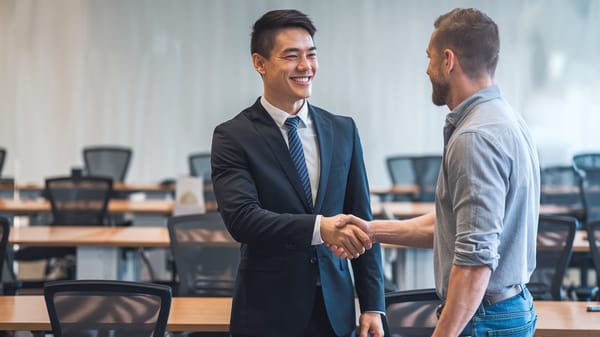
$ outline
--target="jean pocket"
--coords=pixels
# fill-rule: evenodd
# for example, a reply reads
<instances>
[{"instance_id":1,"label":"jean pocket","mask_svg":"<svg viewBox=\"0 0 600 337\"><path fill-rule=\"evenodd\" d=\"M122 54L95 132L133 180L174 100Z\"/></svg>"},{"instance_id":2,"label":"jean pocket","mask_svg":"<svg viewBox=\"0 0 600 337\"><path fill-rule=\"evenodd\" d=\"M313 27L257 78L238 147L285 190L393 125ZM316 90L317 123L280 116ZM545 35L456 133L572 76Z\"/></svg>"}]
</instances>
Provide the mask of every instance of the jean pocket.
<instances>
[{"instance_id":1,"label":"jean pocket","mask_svg":"<svg viewBox=\"0 0 600 337\"><path fill-rule=\"evenodd\" d=\"M492 330L487 332L487 337L528 337L533 336L536 324L537 318L536 316L532 320L524 325L518 327L514 327L503 329Z\"/></svg>"}]
</instances>

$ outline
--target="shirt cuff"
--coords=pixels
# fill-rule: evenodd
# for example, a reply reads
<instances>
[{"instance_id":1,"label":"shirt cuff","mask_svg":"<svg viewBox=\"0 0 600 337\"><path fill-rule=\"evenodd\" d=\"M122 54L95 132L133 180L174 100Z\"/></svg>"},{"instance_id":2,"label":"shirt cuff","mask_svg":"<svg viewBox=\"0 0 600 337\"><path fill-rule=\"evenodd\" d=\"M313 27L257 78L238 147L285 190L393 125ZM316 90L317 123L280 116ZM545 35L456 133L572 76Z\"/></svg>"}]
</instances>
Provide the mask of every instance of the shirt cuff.
<instances>
[{"instance_id":1,"label":"shirt cuff","mask_svg":"<svg viewBox=\"0 0 600 337\"><path fill-rule=\"evenodd\" d=\"M386 316L386 313L385 312L375 311L365 311L362 313L376 313L380 314L384 316Z\"/></svg>"},{"instance_id":2,"label":"shirt cuff","mask_svg":"<svg viewBox=\"0 0 600 337\"><path fill-rule=\"evenodd\" d=\"M320 222L322 215L317 215L315 221L312 239L311 245L316 245L323 244L324 242L321 236L320 229Z\"/></svg>"}]
</instances>

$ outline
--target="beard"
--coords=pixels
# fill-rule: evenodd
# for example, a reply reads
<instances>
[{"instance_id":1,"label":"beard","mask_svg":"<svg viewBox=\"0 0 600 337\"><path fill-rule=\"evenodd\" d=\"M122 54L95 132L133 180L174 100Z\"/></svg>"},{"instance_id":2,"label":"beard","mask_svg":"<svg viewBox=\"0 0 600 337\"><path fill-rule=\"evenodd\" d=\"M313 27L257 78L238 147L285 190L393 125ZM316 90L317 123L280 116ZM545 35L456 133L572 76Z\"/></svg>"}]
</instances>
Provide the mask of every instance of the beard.
<instances>
[{"instance_id":1,"label":"beard","mask_svg":"<svg viewBox=\"0 0 600 337\"><path fill-rule=\"evenodd\" d=\"M432 87L432 102L437 106L443 106L447 104L449 93L449 86L448 82L442 80L440 81L434 81L434 79L431 79Z\"/></svg>"}]
</instances>

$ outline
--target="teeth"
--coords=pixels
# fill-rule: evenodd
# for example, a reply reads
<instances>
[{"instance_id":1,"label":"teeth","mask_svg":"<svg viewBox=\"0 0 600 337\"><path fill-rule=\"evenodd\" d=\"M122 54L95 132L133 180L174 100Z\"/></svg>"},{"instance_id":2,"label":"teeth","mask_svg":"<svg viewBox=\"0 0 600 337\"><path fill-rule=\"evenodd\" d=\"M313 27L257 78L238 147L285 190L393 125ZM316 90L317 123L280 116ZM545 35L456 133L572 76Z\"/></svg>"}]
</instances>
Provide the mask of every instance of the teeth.
<instances>
[{"instance_id":1,"label":"teeth","mask_svg":"<svg viewBox=\"0 0 600 337\"><path fill-rule=\"evenodd\" d=\"M309 77L296 77L292 79L296 80L294 81L303 82L307 82L309 81Z\"/></svg>"}]
</instances>

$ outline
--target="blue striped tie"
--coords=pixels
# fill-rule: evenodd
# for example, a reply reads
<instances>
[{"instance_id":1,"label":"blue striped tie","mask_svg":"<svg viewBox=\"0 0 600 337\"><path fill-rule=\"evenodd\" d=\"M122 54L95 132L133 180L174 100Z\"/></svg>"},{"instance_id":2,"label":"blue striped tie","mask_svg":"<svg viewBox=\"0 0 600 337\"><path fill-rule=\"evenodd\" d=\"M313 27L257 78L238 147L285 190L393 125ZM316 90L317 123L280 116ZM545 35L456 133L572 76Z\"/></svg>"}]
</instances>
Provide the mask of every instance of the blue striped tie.
<instances>
[{"instance_id":1,"label":"blue striped tie","mask_svg":"<svg viewBox=\"0 0 600 337\"><path fill-rule=\"evenodd\" d=\"M312 210L313 205L310 181L306 165L302 144L297 132L297 128L300 121L300 117L291 117L286 119L285 124L287 126L289 149L290 155L298 173L308 202Z\"/></svg>"}]
</instances>

